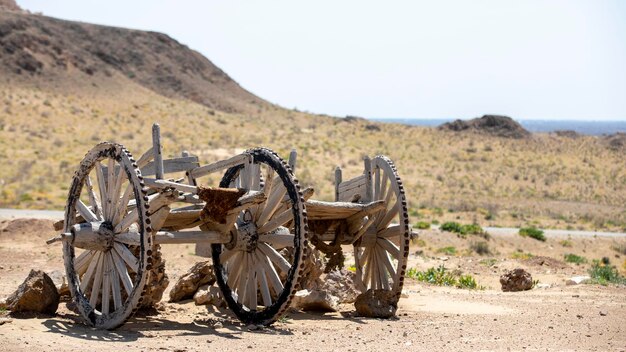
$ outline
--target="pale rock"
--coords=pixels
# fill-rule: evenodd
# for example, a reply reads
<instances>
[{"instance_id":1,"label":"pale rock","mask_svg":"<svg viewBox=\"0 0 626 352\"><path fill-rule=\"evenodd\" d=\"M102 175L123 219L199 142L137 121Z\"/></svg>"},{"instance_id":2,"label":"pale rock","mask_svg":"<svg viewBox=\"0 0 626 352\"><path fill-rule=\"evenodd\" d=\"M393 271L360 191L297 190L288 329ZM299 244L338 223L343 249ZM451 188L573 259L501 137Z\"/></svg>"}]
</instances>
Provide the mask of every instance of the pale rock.
<instances>
[{"instance_id":1,"label":"pale rock","mask_svg":"<svg viewBox=\"0 0 626 352\"><path fill-rule=\"evenodd\" d=\"M333 312L338 310L339 299L325 291L315 290L310 291L305 289L296 292L295 296L293 297L291 305L292 307L306 311L328 311Z\"/></svg>"},{"instance_id":2,"label":"pale rock","mask_svg":"<svg viewBox=\"0 0 626 352\"><path fill-rule=\"evenodd\" d=\"M585 283L591 280L592 279L588 276L575 276L566 280L566 285L576 285Z\"/></svg>"}]
</instances>

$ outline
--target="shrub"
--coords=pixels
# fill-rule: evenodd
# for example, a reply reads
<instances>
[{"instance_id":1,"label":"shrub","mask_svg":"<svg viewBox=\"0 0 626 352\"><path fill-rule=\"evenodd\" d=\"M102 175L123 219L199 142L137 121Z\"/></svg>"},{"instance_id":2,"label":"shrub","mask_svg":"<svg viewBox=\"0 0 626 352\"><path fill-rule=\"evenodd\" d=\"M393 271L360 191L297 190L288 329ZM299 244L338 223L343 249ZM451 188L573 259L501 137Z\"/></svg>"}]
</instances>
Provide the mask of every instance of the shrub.
<instances>
[{"instance_id":1,"label":"shrub","mask_svg":"<svg viewBox=\"0 0 626 352\"><path fill-rule=\"evenodd\" d=\"M603 265L600 261L594 260L592 266L589 270L590 275L593 283L597 283L602 285L606 285L610 283L621 284L626 284L626 278L620 275L617 269L613 266L607 265Z\"/></svg>"},{"instance_id":2,"label":"shrub","mask_svg":"<svg viewBox=\"0 0 626 352\"><path fill-rule=\"evenodd\" d=\"M440 226L440 229L443 231L458 233L462 232L461 231L461 226L459 223L455 222L446 222Z\"/></svg>"},{"instance_id":3,"label":"shrub","mask_svg":"<svg viewBox=\"0 0 626 352\"><path fill-rule=\"evenodd\" d=\"M526 253L520 250L517 250L519 251L513 253L511 256L512 259L517 259L524 260L532 258L534 255L530 253Z\"/></svg>"},{"instance_id":4,"label":"shrub","mask_svg":"<svg viewBox=\"0 0 626 352\"><path fill-rule=\"evenodd\" d=\"M482 265L486 265L484 266L490 267L496 264L497 263L497 259L493 258L488 258L490 259L484 259L479 262Z\"/></svg>"},{"instance_id":5,"label":"shrub","mask_svg":"<svg viewBox=\"0 0 626 352\"><path fill-rule=\"evenodd\" d=\"M415 228L420 229L429 229L431 228L431 224L425 221L418 221L414 226Z\"/></svg>"},{"instance_id":6,"label":"shrub","mask_svg":"<svg viewBox=\"0 0 626 352\"><path fill-rule=\"evenodd\" d=\"M449 247L445 247L437 249L437 253L443 253L449 255L455 255L456 253L456 248L452 246L447 246Z\"/></svg>"},{"instance_id":7,"label":"shrub","mask_svg":"<svg viewBox=\"0 0 626 352\"><path fill-rule=\"evenodd\" d=\"M626 255L626 243L620 243L622 244L617 244L612 246L611 248L615 251L623 255Z\"/></svg>"},{"instance_id":8,"label":"shrub","mask_svg":"<svg viewBox=\"0 0 626 352\"><path fill-rule=\"evenodd\" d=\"M572 241L568 240L562 240L558 242L560 243L559 244L564 247L572 247Z\"/></svg>"},{"instance_id":9,"label":"shrub","mask_svg":"<svg viewBox=\"0 0 626 352\"><path fill-rule=\"evenodd\" d=\"M470 245L470 249L471 249L475 252L480 255L484 255L491 254L491 252L488 245L486 241L482 241L478 242L472 242Z\"/></svg>"},{"instance_id":10,"label":"shrub","mask_svg":"<svg viewBox=\"0 0 626 352\"><path fill-rule=\"evenodd\" d=\"M425 271L419 271L414 268L408 268L406 275L418 281L440 286L453 286L458 288L473 289L484 289L484 287L477 285L476 280L470 275L465 275L453 274L447 271L447 269L442 265L436 268L434 267L430 268Z\"/></svg>"},{"instance_id":11,"label":"shrub","mask_svg":"<svg viewBox=\"0 0 626 352\"><path fill-rule=\"evenodd\" d=\"M565 254L564 257L565 261L569 263L574 263L578 265L582 264L587 263L587 259L585 257L576 255L571 253L567 254Z\"/></svg>"},{"instance_id":12,"label":"shrub","mask_svg":"<svg viewBox=\"0 0 626 352\"><path fill-rule=\"evenodd\" d=\"M546 241L546 238L543 231L534 227L526 227L524 228L520 228L519 233L520 236L525 237L530 237L537 240L542 241Z\"/></svg>"}]
</instances>

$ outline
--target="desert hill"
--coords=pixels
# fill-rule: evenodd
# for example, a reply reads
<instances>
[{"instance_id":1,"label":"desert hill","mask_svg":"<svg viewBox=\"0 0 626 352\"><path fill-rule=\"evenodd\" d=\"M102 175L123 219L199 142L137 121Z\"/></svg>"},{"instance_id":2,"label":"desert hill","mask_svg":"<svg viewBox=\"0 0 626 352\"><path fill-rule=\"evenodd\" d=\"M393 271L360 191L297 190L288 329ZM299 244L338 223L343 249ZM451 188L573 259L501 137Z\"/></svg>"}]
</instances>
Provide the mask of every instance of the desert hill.
<instances>
[{"instance_id":1,"label":"desert hill","mask_svg":"<svg viewBox=\"0 0 626 352\"><path fill-rule=\"evenodd\" d=\"M532 225L565 228L620 230L626 228L626 174L622 148L612 148L601 138L586 136L575 138L553 134L535 134L516 139L485 133L466 133L395 124L382 124L356 118L342 119L284 109L266 102L243 89L206 58L163 34L79 23L11 11L0 11L0 203L0 207L63 209L73 170L87 150L100 141L110 140L122 143L135 154L142 154L150 145L150 125L156 121L161 123L166 156L179 155L184 149L198 156L203 164L231 156L246 148L262 145L274 149L285 157L293 147L299 151L297 175L302 184L314 186L317 199L331 200L333 195L334 166L341 165L347 178L362 173L364 155L386 154L394 160L405 185L412 221L476 221L484 225Z\"/></svg>"},{"instance_id":2,"label":"desert hill","mask_svg":"<svg viewBox=\"0 0 626 352\"><path fill-rule=\"evenodd\" d=\"M268 104L242 88L225 73L203 56L164 34L103 26L60 20L40 15L3 11L0 15L0 45L2 52L0 59L0 75L16 83L26 83L36 81L41 85L51 85L57 90L66 89L70 90L83 89L85 84L110 85L115 83L123 85L130 81L166 97L187 99L218 110L234 112L250 111L252 105ZM11 4L7 3L6 7L11 8Z\"/></svg>"},{"instance_id":3,"label":"desert hill","mask_svg":"<svg viewBox=\"0 0 626 352\"><path fill-rule=\"evenodd\" d=\"M484 115L484 116L466 121L458 119L452 122L442 124L438 129L458 132L467 131L492 135L507 138L514 138L518 139L530 137L531 133L526 130L517 122L508 116L492 115Z\"/></svg>"}]
</instances>

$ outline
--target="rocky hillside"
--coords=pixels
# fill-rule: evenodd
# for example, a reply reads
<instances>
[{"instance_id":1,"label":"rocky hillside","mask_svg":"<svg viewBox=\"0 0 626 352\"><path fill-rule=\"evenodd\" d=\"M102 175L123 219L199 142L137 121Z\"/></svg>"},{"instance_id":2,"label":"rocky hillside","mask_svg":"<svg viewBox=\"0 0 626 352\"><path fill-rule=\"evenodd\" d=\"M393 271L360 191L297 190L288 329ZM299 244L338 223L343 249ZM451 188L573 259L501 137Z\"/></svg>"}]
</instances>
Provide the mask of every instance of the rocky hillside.
<instances>
[{"instance_id":1,"label":"rocky hillside","mask_svg":"<svg viewBox=\"0 0 626 352\"><path fill-rule=\"evenodd\" d=\"M9 11L0 11L0 77L13 83L36 83L40 85L54 84L55 88L66 86L70 89L89 82L100 85L122 84L128 80L166 97L187 99L214 109L229 112L254 111L256 106L268 104L242 88L225 73L202 55L164 34L67 21L43 16ZM0 7L19 10L12 0L2 0Z\"/></svg>"},{"instance_id":2,"label":"rocky hillside","mask_svg":"<svg viewBox=\"0 0 626 352\"><path fill-rule=\"evenodd\" d=\"M462 131L470 131L487 134L499 137L520 139L528 137L532 134L523 128L520 124L508 116L492 115L484 115L484 116L470 120L465 121L461 120L456 120L452 122L446 123L439 126L439 129L459 132Z\"/></svg>"}]
</instances>

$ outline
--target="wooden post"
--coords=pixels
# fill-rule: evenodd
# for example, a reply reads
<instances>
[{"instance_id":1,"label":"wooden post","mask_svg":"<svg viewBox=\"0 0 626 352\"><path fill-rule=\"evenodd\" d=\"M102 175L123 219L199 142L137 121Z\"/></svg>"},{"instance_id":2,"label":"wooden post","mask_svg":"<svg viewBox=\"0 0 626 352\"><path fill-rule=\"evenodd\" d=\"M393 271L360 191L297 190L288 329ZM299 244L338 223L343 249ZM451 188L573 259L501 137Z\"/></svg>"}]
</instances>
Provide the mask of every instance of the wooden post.
<instances>
[{"instance_id":1,"label":"wooden post","mask_svg":"<svg viewBox=\"0 0 626 352\"><path fill-rule=\"evenodd\" d=\"M341 184L342 180L342 171L340 167L341 166L337 166L335 170L335 201L339 201L339 185Z\"/></svg>"},{"instance_id":2,"label":"wooden post","mask_svg":"<svg viewBox=\"0 0 626 352\"><path fill-rule=\"evenodd\" d=\"M367 198L361 201L366 203L371 202L373 199L373 183L371 163L371 159L367 156L365 156L364 159L364 163L365 185L365 198Z\"/></svg>"},{"instance_id":3,"label":"wooden post","mask_svg":"<svg viewBox=\"0 0 626 352\"><path fill-rule=\"evenodd\" d=\"M295 174L296 162L297 156L297 152L295 148L291 150L289 157L288 163L291 168L293 173Z\"/></svg>"},{"instance_id":4,"label":"wooden post","mask_svg":"<svg viewBox=\"0 0 626 352\"><path fill-rule=\"evenodd\" d=\"M158 123L154 123L152 129L153 148L155 169L155 175L156 179L164 179L163 171L163 167L162 148L160 138L160 127Z\"/></svg>"},{"instance_id":5,"label":"wooden post","mask_svg":"<svg viewBox=\"0 0 626 352\"><path fill-rule=\"evenodd\" d=\"M190 170L187 170L185 174L189 185L197 186L197 184L195 180L191 175L191 174ZM184 150L181 154L182 157L189 157L190 155L190 153L188 151Z\"/></svg>"}]
</instances>

